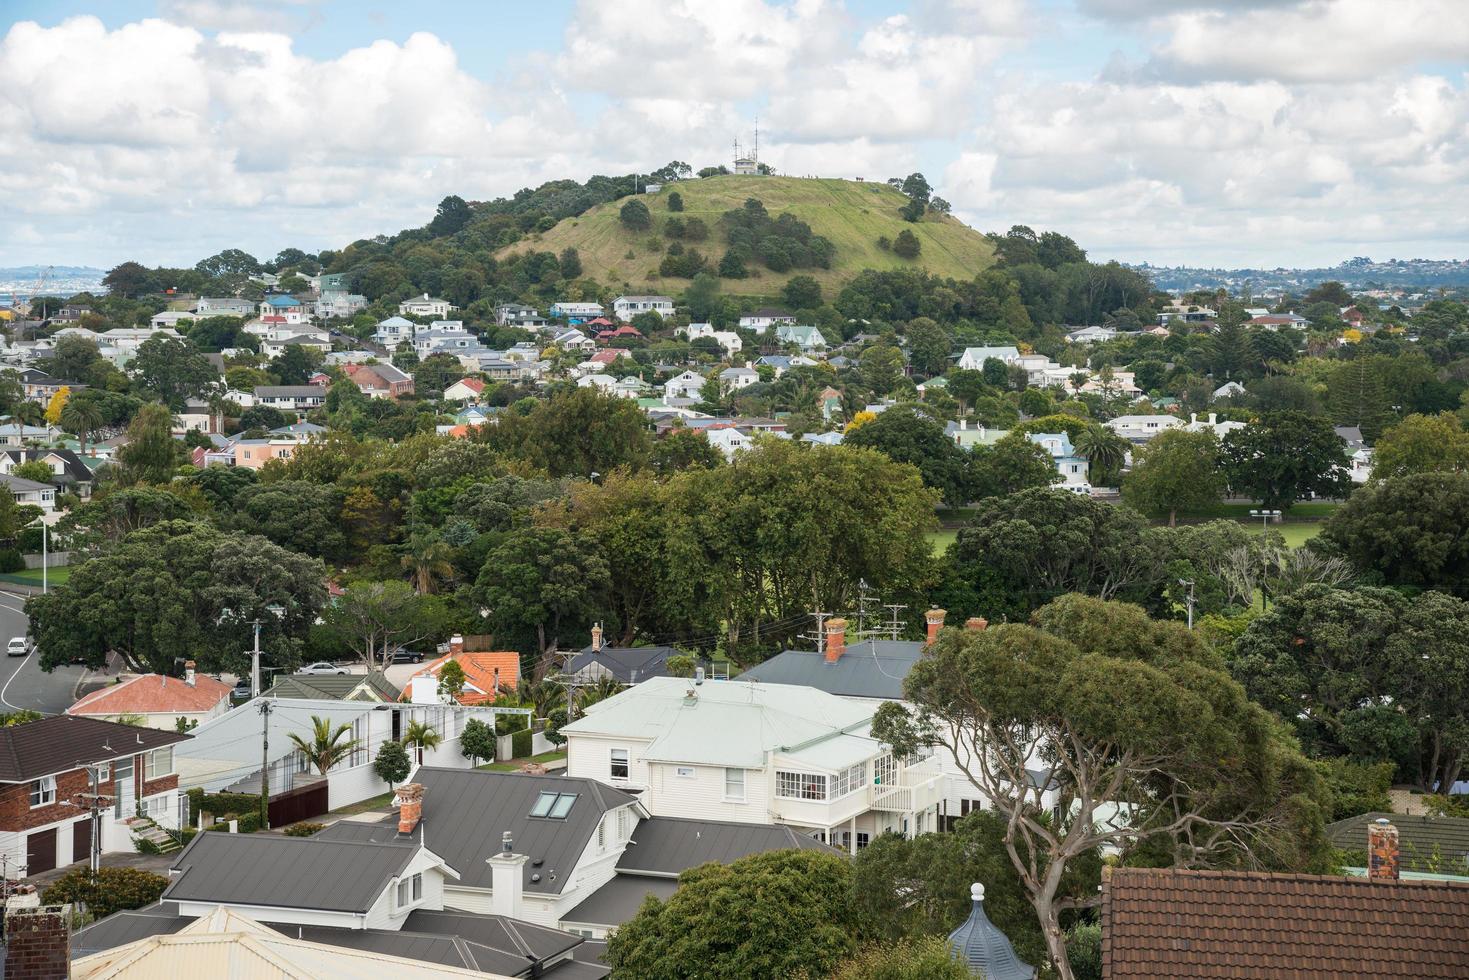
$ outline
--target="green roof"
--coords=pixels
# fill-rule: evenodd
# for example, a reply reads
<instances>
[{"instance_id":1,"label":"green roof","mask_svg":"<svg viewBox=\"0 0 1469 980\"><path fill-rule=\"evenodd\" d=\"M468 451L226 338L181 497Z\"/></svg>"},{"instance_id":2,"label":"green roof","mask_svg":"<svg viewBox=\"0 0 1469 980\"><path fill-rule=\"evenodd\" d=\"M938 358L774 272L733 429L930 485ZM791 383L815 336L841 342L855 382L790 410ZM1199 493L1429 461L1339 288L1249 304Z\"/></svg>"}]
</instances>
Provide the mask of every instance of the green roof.
<instances>
[{"instance_id":1,"label":"green roof","mask_svg":"<svg viewBox=\"0 0 1469 980\"><path fill-rule=\"evenodd\" d=\"M384 702L396 702L402 693L390 683L381 671L372 671L365 675L357 674L335 675L304 675L292 674L279 677L272 688L267 692L269 696L294 699L318 699Z\"/></svg>"},{"instance_id":2,"label":"green roof","mask_svg":"<svg viewBox=\"0 0 1469 980\"><path fill-rule=\"evenodd\" d=\"M1326 833L1335 846L1349 852L1366 852L1368 848L1368 827L1379 818L1386 818L1399 830L1400 865L1406 870L1461 874L1469 872L1469 819L1379 812L1371 812L1331 823L1326 826Z\"/></svg>"}]
</instances>

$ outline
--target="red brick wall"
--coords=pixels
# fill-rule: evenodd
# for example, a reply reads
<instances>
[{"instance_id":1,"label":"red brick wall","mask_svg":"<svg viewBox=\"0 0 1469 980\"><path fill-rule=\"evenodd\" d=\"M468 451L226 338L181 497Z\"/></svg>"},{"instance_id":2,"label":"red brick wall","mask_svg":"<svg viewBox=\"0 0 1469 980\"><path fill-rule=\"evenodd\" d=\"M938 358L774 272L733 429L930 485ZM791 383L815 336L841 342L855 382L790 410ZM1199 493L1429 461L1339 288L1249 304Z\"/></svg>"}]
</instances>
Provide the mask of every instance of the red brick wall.
<instances>
[{"instance_id":1,"label":"red brick wall","mask_svg":"<svg viewBox=\"0 0 1469 980\"><path fill-rule=\"evenodd\" d=\"M69 976L69 925L65 916L54 909L42 909L10 915L6 923L8 947L5 966L6 976L12 980L58 980Z\"/></svg>"},{"instance_id":2,"label":"red brick wall","mask_svg":"<svg viewBox=\"0 0 1469 980\"><path fill-rule=\"evenodd\" d=\"M73 770L56 776L57 790L55 803L33 809L30 805L30 784L0 784L0 832L23 832L54 823L73 820L85 812L77 807L64 804L83 793L91 792L90 781L85 770ZM135 795L139 799L178 788L177 773L142 782L142 791ZM111 770L108 779L100 784L97 791L105 795L115 795L115 782ZM139 755L134 758L135 780L143 774L146 755Z\"/></svg>"}]
</instances>

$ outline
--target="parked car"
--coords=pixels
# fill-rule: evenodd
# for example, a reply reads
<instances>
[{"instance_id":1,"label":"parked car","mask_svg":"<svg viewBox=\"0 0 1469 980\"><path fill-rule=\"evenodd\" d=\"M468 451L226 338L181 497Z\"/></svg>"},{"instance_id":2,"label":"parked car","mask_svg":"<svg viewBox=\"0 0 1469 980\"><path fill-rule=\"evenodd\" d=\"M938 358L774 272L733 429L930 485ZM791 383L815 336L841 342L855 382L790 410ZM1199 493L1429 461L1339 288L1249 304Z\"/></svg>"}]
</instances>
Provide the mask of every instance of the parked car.
<instances>
[{"instance_id":1,"label":"parked car","mask_svg":"<svg viewBox=\"0 0 1469 980\"><path fill-rule=\"evenodd\" d=\"M424 658L423 652L413 651L402 648L397 648L392 655L392 663L396 664L421 663Z\"/></svg>"},{"instance_id":2,"label":"parked car","mask_svg":"<svg viewBox=\"0 0 1469 980\"><path fill-rule=\"evenodd\" d=\"M246 701L250 699L252 695L250 678L246 677L238 679L231 692L231 697L232 701L239 702Z\"/></svg>"},{"instance_id":3,"label":"parked car","mask_svg":"<svg viewBox=\"0 0 1469 980\"><path fill-rule=\"evenodd\" d=\"M306 665L298 669L295 673L299 675L344 675L348 673L347 669L330 662L323 661Z\"/></svg>"},{"instance_id":4,"label":"parked car","mask_svg":"<svg viewBox=\"0 0 1469 980\"><path fill-rule=\"evenodd\" d=\"M12 657L19 656L27 656L34 648L34 643L28 636L17 636L10 639L7 646L7 655Z\"/></svg>"}]
</instances>

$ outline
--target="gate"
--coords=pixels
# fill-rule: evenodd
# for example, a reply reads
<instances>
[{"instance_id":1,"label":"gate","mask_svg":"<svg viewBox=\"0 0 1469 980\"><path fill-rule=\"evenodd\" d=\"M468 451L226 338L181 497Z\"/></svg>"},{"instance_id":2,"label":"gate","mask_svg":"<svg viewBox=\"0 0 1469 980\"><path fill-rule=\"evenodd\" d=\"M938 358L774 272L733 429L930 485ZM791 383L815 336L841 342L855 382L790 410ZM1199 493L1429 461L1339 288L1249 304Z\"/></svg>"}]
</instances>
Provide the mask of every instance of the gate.
<instances>
[{"instance_id":1,"label":"gate","mask_svg":"<svg viewBox=\"0 0 1469 980\"><path fill-rule=\"evenodd\" d=\"M328 812L328 783L324 778L305 786L287 791L271 798L268 805L269 822L272 828L279 828Z\"/></svg>"}]
</instances>

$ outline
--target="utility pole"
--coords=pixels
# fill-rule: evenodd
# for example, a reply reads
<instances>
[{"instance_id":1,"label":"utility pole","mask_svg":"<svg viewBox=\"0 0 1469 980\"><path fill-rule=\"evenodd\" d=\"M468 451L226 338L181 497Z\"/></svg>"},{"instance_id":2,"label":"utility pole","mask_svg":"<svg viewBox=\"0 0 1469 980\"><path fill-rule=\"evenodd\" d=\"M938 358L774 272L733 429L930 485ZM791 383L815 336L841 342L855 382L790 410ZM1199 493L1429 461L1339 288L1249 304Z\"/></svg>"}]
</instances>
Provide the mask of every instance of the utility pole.
<instances>
[{"instance_id":1,"label":"utility pole","mask_svg":"<svg viewBox=\"0 0 1469 980\"><path fill-rule=\"evenodd\" d=\"M818 656L824 658L825 648L824 620L832 614L825 612L817 611L810 614L816 621L815 635L803 634L803 638L814 639Z\"/></svg>"},{"instance_id":2,"label":"utility pole","mask_svg":"<svg viewBox=\"0 0 1469 980\"><path fill-rule=\"evenodd\" d=\"M1195 581L1180 579L1179 584L1186 587L1188 591L1185 598L1185 602L1187 611L1187 625L1189 630L1193 631L1195 599L1194 591Z\"/></svg>"},{"instance_id":3,"label":"utility pole","mask_svg":"<svg viewBox=\"0 0 1469 980\"><path fill-rule=\"evenodd\" d=\"M95 766L88 766L87 770L91 792L81 795L89 810L91 826L89 864L92 874L96 875L100 868L101 847L100 818L102 811L113 806L114 798L100 794L100 776Z\"/></svg>"},{"instance_id":4,"label":"utility pole","mask_svg":"<svg viewBox=\"0 0 1469 980\"><path fill-rule=\"evenodd\" d=\"M262 733L262 747L261 792L259 810L260 829L264 830L269 829L268 807L269 801L269 767L268 744L269 720L273 705L271 699L262 699L259 704L259 709L263 720Z\"/></svg>"},{"instance_id":5,"label":"utility pole","mask_svg":"<svg viewBox=\"0 0 1469 980\"><path fill-rule=\"evenodd\" d=\"M260 685L260 635L261 621L258 617L251 621L253 628L254 641L251 653L251 697L259 697L261 692Z\"/></svg>"},{"instance_id":6,"label":"utility pole","mask_svg":"<svg viewBox=\"0 0 1469 980\"><path fill-rule=\"evenodd\" d=\"M900 632L899 619L899 613L908 607L906 605L898 604L884 604L884 608L890 610L891 614L891 620L888 629L891 639L896 641Z\"/></svg>"}]
</instances>

